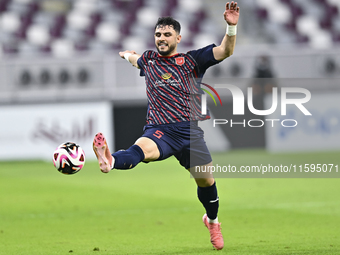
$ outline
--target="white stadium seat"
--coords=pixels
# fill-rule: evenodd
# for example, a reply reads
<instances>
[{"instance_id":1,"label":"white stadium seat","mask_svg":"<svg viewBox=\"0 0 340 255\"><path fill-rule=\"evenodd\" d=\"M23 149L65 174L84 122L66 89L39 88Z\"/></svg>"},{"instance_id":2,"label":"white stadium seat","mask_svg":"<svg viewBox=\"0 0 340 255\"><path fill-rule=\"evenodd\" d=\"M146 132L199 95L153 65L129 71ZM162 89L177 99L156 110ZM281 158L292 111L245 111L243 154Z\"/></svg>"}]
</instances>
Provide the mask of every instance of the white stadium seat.
<instances>
[{"instance_id":1,"label":"white stadium seat","mask_svg":"<svg viewBox=\"0 0 340 255\"><path fill-rule=\"evenodd\" d=\"M148 27L153 27L156 23L161 14L159 9L151 7L144 7L140 9L139 9L137 13L137 22L142 25Z\"/></svg>"},{"instance_id":2,"label":"white stadium seat","mask_svg":"<svg viewBox=\"0 0 340 255\"><path fill-rule=\"evenodd\" d=\"M314 34L311 34L310 37L310 45L312 48L321 49L327 49L331 47L332 45L332 37L330 33L329 32L321 30Z\"/></svg>"},{"instance_id":3,"label":"white stadium seat","mask_svg":"<svg viewBox=\"0 0 340 255\"><path fill-rule=\"evenodd\" d=\"M90 18L88 15L84 15L84 14L78 11L71 11L67 16L67 22L70 27L76 29L81 29L81 30L85 29L89 26L90 22Z\"/></svg>"},{"instance_id":4,"label":"white stadium seat","mask_svg":"<svg viewBox=\"0 0 340 255\"><path fill-rule=\"evenodd\" d=\"M73 55L74 51L74 46L72 41L64 39L58 39L54 41L53 41L51 45L51 49L53 56L61 58L65 58L70 57Z\"/></svg>"},{"instance_id":5,"label":"white stadium seat","mask_svg":"<svg viewBox=\"0 0 340 255\"><path fill-rule=\"evenodd\" d=\"M319 26L317 21L314 17L305 15L299 18L298 19L296 25L297 25L297 29L301 34L308 35L316 33L317 30L319 30Z\"/></svg>"},{"instance_id":6,"label":"white stadium seat","mask_svg":"<svg viewBox=\"0 0 340 255\"><path fill-rule=\"evenodd\" d=\"M98 39L102 42L107 43L112 43L116 42L119 38L120 36L119 27L116 25L112 23L102 23L98 25L96 29L96 35Z\"/></svg>"},{"instance_id":7,"label":"white stadium seat","mask_svg":"<svg viewBox=\"0 0 340 255\"><path fill-rule=\"evenodd\" d=\"M291 12L288 7L289 6L284 5L281 3L277 3L274 5L270 5L269 12L268 11L269 17L269 19L273 22L275 22L281 24L288 23L288 22L292 17Z\"/></svg>"},{"instance_id":8,"label":"white stadium seat","mask_svg":"<svg viewBox=\"0 0 340 255\"><path fill-rule=\"evenodd\" d=\"M193 13L199 10L203 7L203 4L201 0L179 0L178 3L179 6L178 7L184 11L189 13Z\"/></svg>"},{"instance_id":9,"label":"white stadium seat","mask_svg":"<svg viewBox=\"0 0 340 255\"><path fill-rule=\"evenodd\" d=\"M82 12L80 13L88 14L92 13L97 10L97 1L95 0L76 0L74 4L74 10L77 11Z\"/></svg>"},{"instance_id":10,"label":"white stadium seat","mask_svg":"<svg viewBox=\"0 0 340 255\"><path fill-rule=\"evenodd\" d=\"M16 13L6 12L0 15L0 27L3 31L12 33L15 32L19 29L20 25L20 21L19 17Z\"/></svg>"},{"instance_id":11,"label":"white stadium seat","mask_svg":"<svg viewBox=\"0 0 340 255\"><path fill-rule=\"evenodd\" d=\"M29 42L36 45L43 46L47 44L49 42L50 38L49 32L46 26L38 24L34 24L29 27L27 31L27 38Z\"/></svg>"},{"instance_id":12,"label":"white stadium seat","mask_svg":"<svg viewBox=\"0 0 340 255\"><path fill-rule=\"evenodd\" d=\"M134 50L140 54L140 53L144 52L147 47L147 45L143 38L135 36L130 36L126 38L122 41L122 48L125 50Z\"/></svg>"}]
</instances>

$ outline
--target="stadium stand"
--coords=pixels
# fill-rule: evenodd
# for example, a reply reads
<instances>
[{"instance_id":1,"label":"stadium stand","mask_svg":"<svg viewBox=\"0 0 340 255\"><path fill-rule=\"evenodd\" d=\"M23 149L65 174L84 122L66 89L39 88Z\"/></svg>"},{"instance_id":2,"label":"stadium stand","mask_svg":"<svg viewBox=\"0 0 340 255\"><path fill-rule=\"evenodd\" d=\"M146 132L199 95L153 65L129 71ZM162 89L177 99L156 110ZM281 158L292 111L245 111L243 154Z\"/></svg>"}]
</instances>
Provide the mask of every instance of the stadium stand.
<instances>
[{"instance_id":1,"label":"stadium stand","mask_svg":"<svg viewBox=\"0 0 340 255\"><path fill-rule=\"evenodd\" d=\"M147 0L57 0L42 1L30 0L1 0L0 5L0 41L3 53L8 54L18 53L24 55L42 53L50 53L55 56L62 56L80 51L103 52L113 49L133 48L138 50L153 46L153 39L150 35L156 20L160 16L171 15L181 21L183 34L185 34L183 45L189 47L203 46L207 40L217 39L219 35L208 17L218 16L216 12L210 5L215 5L202 0L171 0L167 1ZM262 43L287 44L304 43L313 48L326 48L340 42L340 23L339 14L340 2L336 0L255 0L247 3L249 9L247 17L241 17L249 20L252 15L254 20L261 25L251 27L258 31L248 31L250 36L256 32L261 35ZM250 40L240 40L245 43Z\"/></svg>"},{"instance_id":2,"label":"stadium stand","mask_svg":"<svg viewBox=\"0 0 340 255\"><path fill-rule=\"evenodd\" d=\"M56 56L62 56L77 51L89 50L95 52L101 52L112 49L125 48L144 48L153 43L149 38L156 20L161 15L172 15L174 10L179 7L178 15L185 18L183 30L190 29L197 33L200 24L198 20L205 16L202 8L202 4L198 4L194 11L187 7L193 3L187 0L158 1L152 0L102 0L52 1L14 0L3 0L0 5L0 31L2 48L4 53L35 54L40 52L44 53L49 52ZM186 13L190 10L189 15Z\"/></svg>"},{"instance_id":3,"label":"stadium stand","mask_svg":"<svg viewBox=\"0 0 340 255\"><path fill-rule=\"evenodd\" d=\"M274 24L275 29L265 29L266 31L270 31L275 42L278 43L282 42L287 34L290 34L291 43L306 43L313 48L327 48L339 42L339 14L340 2L335 0L276 0L270 1L262 0L258 0L256 10L257 16L261 22L267 26L273 26L268 24Z\"/></svg>"}]
</instances>

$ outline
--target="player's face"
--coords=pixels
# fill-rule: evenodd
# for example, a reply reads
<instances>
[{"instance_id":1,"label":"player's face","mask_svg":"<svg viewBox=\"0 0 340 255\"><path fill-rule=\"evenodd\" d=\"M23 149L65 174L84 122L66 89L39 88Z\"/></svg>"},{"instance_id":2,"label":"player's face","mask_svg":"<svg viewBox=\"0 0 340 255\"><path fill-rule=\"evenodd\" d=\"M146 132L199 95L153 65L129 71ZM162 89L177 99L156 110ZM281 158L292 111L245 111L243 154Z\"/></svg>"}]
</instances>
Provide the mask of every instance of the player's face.
<instances>
[{"instance_id":1,"label":"player's face","mask_svg":"<svg viewBox=\"0 0 340 255\"><path fill-rule=\"evenodd\" d=\"M169 56L173 55L177 53L177 45L180 41L181 40L181 36L176 33L172 26L158 26L155 31L155 44L159 54L163 56Z\"/></svg>"}]
</instances>

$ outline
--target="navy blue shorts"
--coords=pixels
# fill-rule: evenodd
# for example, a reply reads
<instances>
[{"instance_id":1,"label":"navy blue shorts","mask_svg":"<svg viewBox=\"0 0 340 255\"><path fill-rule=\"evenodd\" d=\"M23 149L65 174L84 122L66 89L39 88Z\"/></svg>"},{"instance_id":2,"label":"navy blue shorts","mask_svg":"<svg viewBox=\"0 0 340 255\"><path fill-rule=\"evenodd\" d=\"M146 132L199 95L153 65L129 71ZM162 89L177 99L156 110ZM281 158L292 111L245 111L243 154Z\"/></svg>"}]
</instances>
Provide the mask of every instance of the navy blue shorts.
<instances>
[{"instance_id":1,"label":"navy blue shorts","mask_svg":"<svg viewBox=\"0 0 340 255\"><path fill-rule=\"evenodd\" d=\"M153 140L157 145L160 153L160 157L157 161L165 159L171 156L175 156L181 165L187 169L193 167L207 164L211 162L212 158L204 140L204 131L197 125L197 121L188 122L182 122L167 124L155 125L153 124L144 126L144 133L141 137L147 137Z\"/></svg>"}]
</instances>

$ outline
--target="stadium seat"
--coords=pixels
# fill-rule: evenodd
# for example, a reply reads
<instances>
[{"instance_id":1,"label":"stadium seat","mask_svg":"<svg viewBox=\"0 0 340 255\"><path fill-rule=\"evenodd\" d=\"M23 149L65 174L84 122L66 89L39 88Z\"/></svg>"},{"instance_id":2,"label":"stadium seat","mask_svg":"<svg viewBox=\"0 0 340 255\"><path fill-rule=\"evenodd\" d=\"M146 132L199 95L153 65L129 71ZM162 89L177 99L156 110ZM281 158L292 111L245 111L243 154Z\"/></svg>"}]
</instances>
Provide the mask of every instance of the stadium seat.
<instances>
[{"instance_id":1,"label":"stadium seat","mask_svg":"<svg viewBox=\"0 0 340 255\"><path fill-rule=\"evenodd\" d=\"M319 24L321 28L327 30L331 30L333 25L332 18L329 16L328 16L324 17L325 18L319 20Z\"/></svg>"},{"instance_id":2,"label":"stadium seat","mask_svg":"<svg viewBox=\"0 0 340 255\"><path fill-rule=\"evenodd\" d=\"M101 23L102 19L102 17L100 13L92 13L90 16L90 22L89 26L85 29L85 32L88 37L95 37L96 35L96 30L99 23Z\"/></svg>"},{"instance_id":3,"label":"stadium seat","mask_svg":"<svg viewBox=\"0 0 340 255\"><path fill-rule=\"evenodd\" d=\"M78 0L74 2L73 8L74 10L84 14L84 15L88 15L96 11L97 9L97 4L95 0Z\"/></svg>"},{"instance_id":4,"label":"stadium seat","mask_svg":"<svg viewBox=\"0 0 340 255\"><path fill-rule=\"evenodd\" d=\"M288 7L285 5L279 2L278 2L274 5L270 5L270 9L268 11L269 15L269 22L279 23L280 24L284 24L288 22L292 17L290 16L292 15Z\"/></svg>"},{"instance_id":5,"label":"stadium seat","mask_svg":"<svg viewBox=\"0 0 340 255\"><path fill-rule=\"evenodd\" d=\"M67 25L71 28L75 29L84 30L90 25L90 19L89 15L82 13L83 12L73 10L69 13L68 14L66 20L67 18Z\"/></svg>"},{"instance_id":6,"label":"stadium seat","mask_svg":"<svg viewBox=\"0 0 340 255\"><path fill-rule=\"evenodd\" d=\"M263 8L257 8L256 11L257 17L261 20L263 21L267 19L268 17L268 13L267 9Z\"/></svg>"},{"instance_id":7,"label":"stadium seat","mask_svg":"<svg viewBox=\"0 0 340 255\"><path fill-rule=\"evenodd\" d=\"M203 8L203 4L201 0L178 0L178 8L184 11L185 12L190 13L194 13L202 9Z\"/></svg>"},{"instance_id":8,"label":"stadium seat","mask_svg":"<svg viewBox=\"0 0 340 255\"><path fill-rule=\"evenodd\" d=\"M72 41L65 39L56 39L58 40L54 40L51 44L51 51L53 55L53 56L61 58L70 57L74 54L74 45Z\"/></svg>"},{"instance_id":9,"label":"stadium seat","mask_svg":"<svg viewBox=\"0 0 340 255\"><path fill-rule=\"evenodd\" d=\"M9 33L13 33L17 31L18 31L19 28L21 23L20 20L20 18L18 14L13 12L6 12L2 14L0 18L0 26L2 30Z\"/></svg>"},{"instance_id":10,"label":"stadium seat","mask_svg":"<svg viewBox=\"0 0 340 255\"><path fill-rule=\"evenodd\" d=\"M149 27L154 27L155 24L161 14L161 12L158 8L150 7L143 7L139 9L136 14L137 18L136 19L136 23L142 26Z\"/></svg>"},{"instance_id":11,"label":"stadium seat","mask_svg":"<svg viewBox=\"0 0 340 255\"><path fill-rule=\"evenodd\" d=\"M34 45L41 46L46 46L50 39L49 29L45 25L35 24L33 25L31 25L27 30L27 36L28 42L29 42Z\"/></svg>"},{"instance_id":12,"label":"stadium seat","mask_svg":"<svg viewBox=\"0 0 340 255\"><path fill-rule=\"evenodd\" d=\"M322 30L320 31L318 31L318 33L312 36L310 36L310 46L313 48L322 49L326 49L331 47L333 43L332 36L329 32Z\"/></svg>"},{"instance_id":13,"label":"stadium seat","mask_svg":"<svg viewBox=\"0 0 340 255\"><path fill-rule=\"evenodd\" d=\"M172 11L172 10L176 8L178 5L178 0L169 0L165 2L167 3L166 4L163 9L164 11L167 10L170 12L170 16Z\"/></svg>"},{"instance_id":14,"label":"stadium seat","mask_svg":"<svg viewBox=\"0 0 340 255\"><path fill-rule=\"evenodd\" d=\"M54 17L54 21L50 29L50 33L53 38L57 38L61 36L62 35L62 31L65 25L66 21L65 16L63 15L56 15L58 16Z\"/></svg>"},{"instance_id":15,"label":"stadium seat","mask_svg":"<svg viewBox=\"0 0 340 255\"><path fill-rule=\"evenodd\" d=\"M119 31L119 27L112 23L102 23L98 25L96 29L96 36L101 42L106 43L112 44L116 42L119 38L120 36Z\"/></svg>"},{"instance_id":16,"label":"stadium seat","mask_svg":"<svg viewBox=\"0 0 340 255\"><path fill-rule=\"evenodd\" d=\"M192 46L197 49L200 48L204 47L204 46L208 45L217 40L217 39L210 35L205 33L198 33L194 38L192 41Z\"/></svg>"},{"instance_id":17,"label":"stadium seat","mask_svg":"<svg viewBox=\"0 0 340 255\"><path fill-rule=\"evenodd\" d=\"M297 31L303 34L307 35L315 33L315 31L319 30L319 26L317 20L310 16L306 16L306 15L297 19L296 23L297 27Z\"/></svg>"},{"instance_id":18,"label":"stadium seat","mask_svg":"<svg viewBox=\"0 0 340 255\"><path fill-rule=\"evenodd\" d=\"M122 40L122 48L125 50L135 50L135 51L140 53L144 51L147 47L147 42L141 37L134 36L130 36Z\"/></svg>"},{"instance_id":19,"label":"stadium seat","mask_svg":"<svg viewBox=\"0 0 340 255\"><path fill-rule=\"evenodd\" d=\"M328 0L328 4L334 6L338 8L338 11L340 11L340 1L336 0Z\"/></svg>"},{"instance_id":20,"label":"stadium seat","mask_svg":"<svg viewBox=\"0 0 340 255\"><path fill-rule=\"evenodd\" d=\"M7 6L10 1L11 0L4 0L0 1L0 13L5 12L7 10Z\"/></svg>"}]
</instances>

